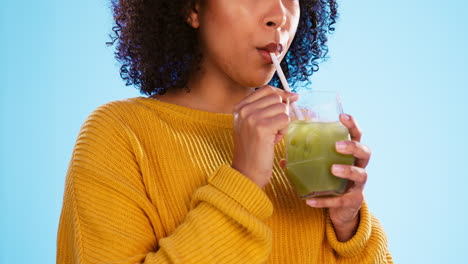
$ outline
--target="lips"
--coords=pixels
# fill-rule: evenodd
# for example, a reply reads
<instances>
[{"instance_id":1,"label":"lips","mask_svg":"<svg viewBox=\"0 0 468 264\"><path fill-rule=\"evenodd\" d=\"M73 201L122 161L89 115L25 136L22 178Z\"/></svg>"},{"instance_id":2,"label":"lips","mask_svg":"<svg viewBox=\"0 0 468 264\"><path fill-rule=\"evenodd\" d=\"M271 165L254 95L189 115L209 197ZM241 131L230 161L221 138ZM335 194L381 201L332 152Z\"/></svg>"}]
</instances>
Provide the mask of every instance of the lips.
<instances>
[{"instance_id":1,"label":"lips","mask_svg":"<svg viewBox=\"0 0 468 264\"><path fill-rule=\"evenodd\" d=\"M264 60L266 63L271 64L272 64L270 53L273 53L278 56L283 51L283 47L281 43L277 43L273 42L265 46L257 49L260 55Z\"/></svg>"},{"instance_id":2,"label":"lips","mask_svg":"<svg viewBox=\"0 0 468 264\"><path fill-rule=\"evenodd\" d=\"M283 51L283 47L281 43L277 43L273 42L263 47L257 49L268 51L266 52L268 52L277 53L275 52L281 53Z\"/></svg>"}]
</instances>

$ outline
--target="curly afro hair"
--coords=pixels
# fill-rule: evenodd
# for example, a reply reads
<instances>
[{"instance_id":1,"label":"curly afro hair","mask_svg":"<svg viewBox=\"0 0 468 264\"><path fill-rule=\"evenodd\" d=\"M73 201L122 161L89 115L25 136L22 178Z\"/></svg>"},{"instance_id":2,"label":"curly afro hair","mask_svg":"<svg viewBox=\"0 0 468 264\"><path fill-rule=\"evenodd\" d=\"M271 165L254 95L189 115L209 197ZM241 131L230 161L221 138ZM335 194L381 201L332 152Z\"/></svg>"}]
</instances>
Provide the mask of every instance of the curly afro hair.
<instances>
[{"instance_id":1,"label":"curly afro hair","mask_svg":"<svg viewBox=\"0 0 468 264\"><path fill-rule=\"evenodd\" d=\"M197 41L196 35L197 31L186 23L186 19L196 0L172 0L168 1L156 0L110 0L115 23L112 29L114 36L110 35L111 41L105 43L109 46L116 44L115 58L121 63L120 74L127 86L133 85L146 95L163 94L170 89L185 89L189 91L187 85L190 75L200 69L199 65L202 58ZM338 5L335 0L300 0L301 14L296 34L288 52L281 63L285 75L294 91L295 82L309 82L309 77L319 69L318 61L326 57L328 51L327 42L327 33L332 33L338 16L337 9ZM281 87L278 76L275 74L269 84L277 87Z\"/></svg>"}]
</instances>

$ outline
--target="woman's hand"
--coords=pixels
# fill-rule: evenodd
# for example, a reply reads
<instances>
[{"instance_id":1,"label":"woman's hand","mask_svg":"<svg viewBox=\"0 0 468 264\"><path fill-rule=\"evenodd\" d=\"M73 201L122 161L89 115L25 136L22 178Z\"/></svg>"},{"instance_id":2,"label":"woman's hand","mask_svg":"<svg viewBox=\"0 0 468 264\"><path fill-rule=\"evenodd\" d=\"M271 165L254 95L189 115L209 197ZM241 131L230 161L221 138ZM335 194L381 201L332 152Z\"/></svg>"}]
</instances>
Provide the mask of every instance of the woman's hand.
<instances>
[{"instance_id":1,"label":"woman's hand","mask_svg":"<svg viewBox=\"0 0 468 264\"><path fill-rule=\"evenodd\" d=\"M246 176L262 188L269 182L272 173L274 153L274 147L285 135L289 121L289 112L286 102L288 98L292 103L298 99L298 95L281 89L266 85L252 93L236 105L234 109L234 146L232 167Z\"/></svg>"},{"instance_id":2,"label":"woman's hand","mask_svg":"<svg viewBox=\"0 0 468 264\"><path fill-rule=\"evenodd\" d=\"M360 143L362 134L357 124L352 116L345 114L341 114L340 119L343 125L349 129L351 141L340 141L336 143L336 151L343 154L349 154L355 156L355 162L353 166L334 164L331 170L332 174L338 177L350 180L346 191L342 196L327 198L318 198L308 199L306 202L309 206L317 208L328 208L329 215L332 221L339 241L347 241L355 234L359 221L359 211L364 200L364 189L367 179L367 173L365 169L370 159L371 153L370 149L366 146ZM284 168L286 161L282 160L280 165Z\"/></svg>"}]
</instances>

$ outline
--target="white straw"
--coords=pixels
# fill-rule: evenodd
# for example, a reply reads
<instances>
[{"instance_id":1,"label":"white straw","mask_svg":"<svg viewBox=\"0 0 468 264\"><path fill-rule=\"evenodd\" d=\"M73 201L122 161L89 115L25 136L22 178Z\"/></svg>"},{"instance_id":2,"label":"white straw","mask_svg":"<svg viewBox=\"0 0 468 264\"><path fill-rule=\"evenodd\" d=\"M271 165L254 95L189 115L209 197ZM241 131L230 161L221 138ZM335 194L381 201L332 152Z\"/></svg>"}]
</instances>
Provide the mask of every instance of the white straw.
<instances>
[{"instance_id":1,"label":"white straw","mask_svg":"<svg viewBox=\"0 0 468 264\"><path fill-rule=\"evenodd\" d=\"M271 52L270 55L271 58L275 67L281 82L283 86L286 91L291 92L291 90L282 70L278 60L275 54ZM291 103L291 105L296 116L298 120L304 120L304 118L299 108L293 103ZM288 102L289 104L289 100L288 98Z\"/></svg>"}]
</instances>

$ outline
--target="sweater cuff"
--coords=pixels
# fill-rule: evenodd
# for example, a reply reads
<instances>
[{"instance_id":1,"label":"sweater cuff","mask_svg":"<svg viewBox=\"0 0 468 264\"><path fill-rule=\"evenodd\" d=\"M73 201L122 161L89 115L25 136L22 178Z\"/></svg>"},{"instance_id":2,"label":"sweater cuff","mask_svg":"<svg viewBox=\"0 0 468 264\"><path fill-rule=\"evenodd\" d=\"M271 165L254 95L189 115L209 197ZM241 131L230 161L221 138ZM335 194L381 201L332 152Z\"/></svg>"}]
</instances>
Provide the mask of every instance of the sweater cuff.
<instances>
[{"instance_id":1,"label":"sweater cuff","mask_svg":"<svg viewBox=\"0 0 468 264\"><path fill-rule=\"evenodd\" d=\"M336 235L332 222L329 216L327 214L326 231L326 235L330 245L335 250L338 255L345 257L352 257L360 254L364 249L370 238L372 226L371 223L371 215L368 208L366 203L363 203L360 210L360 220L358 228L356 234L349 240L345 242L339 242Z\"/></svg>"},{"instance_id":2,"label":"sweater cuff","mask_svg":"<svg viewBox=\"0 0 468 264\"><path fill-rule=\"evenodd\" d=\"M273 204L263 190L245 176L227 164L223 164L218 169L208 180L208 183L235 201L252 214L263 220L271 216L273 212Z\"/></svg>"}]
</instances>

